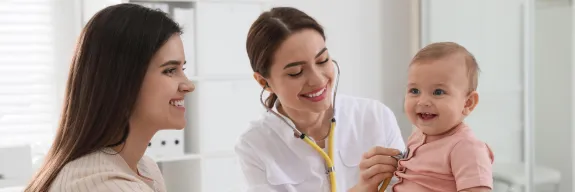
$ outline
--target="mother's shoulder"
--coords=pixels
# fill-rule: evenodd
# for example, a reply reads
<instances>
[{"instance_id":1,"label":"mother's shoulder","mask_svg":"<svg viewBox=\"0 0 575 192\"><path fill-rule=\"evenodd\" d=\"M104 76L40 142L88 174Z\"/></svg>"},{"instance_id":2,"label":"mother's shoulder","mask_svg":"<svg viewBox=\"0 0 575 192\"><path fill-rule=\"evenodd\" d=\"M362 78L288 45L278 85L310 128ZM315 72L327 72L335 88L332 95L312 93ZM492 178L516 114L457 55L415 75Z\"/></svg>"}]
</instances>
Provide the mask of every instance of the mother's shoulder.
<instances>
[{"instance_id":1,"label":"mother's shoulder","mask_svg":"<svg viewBox=\"0 0 575 192\"><path fill-rule=\"evenodd\" d=\"M120 182L127 187L136 187L141 188L146 186L137 177L128 173L121 163L122 159L118 154L108 153L101 150L97 150L69 162L61 169L52 184L52 191L58 191L65 190L78 191L79 188L89 186L105 189L109 184L116 185Z\"/></svg>"}]
</instances>

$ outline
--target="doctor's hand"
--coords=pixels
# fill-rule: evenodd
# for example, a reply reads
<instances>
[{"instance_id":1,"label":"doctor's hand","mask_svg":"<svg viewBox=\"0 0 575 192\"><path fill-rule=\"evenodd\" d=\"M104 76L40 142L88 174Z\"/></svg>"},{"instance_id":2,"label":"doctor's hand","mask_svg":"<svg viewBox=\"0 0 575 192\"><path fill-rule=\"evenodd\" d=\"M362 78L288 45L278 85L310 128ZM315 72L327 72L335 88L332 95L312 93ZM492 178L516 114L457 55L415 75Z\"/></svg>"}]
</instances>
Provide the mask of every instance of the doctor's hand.
<instances>
[{"instance_id":1,"label":"doctor's hand","mask_svg":"<svg viewBox=\"0 0 575 192\"><path fill-rule=\"evenodd\" d=\"M377 192L379 184L385 179L393 176L393 172L397 170L397 160L391 156L399 155L400 151L396 149L381 147L378 146L371 148L368 152L364 153L359 165L360 171L360 176L359 181L357 185L353 187L351 191L356 192Z\"/></svg>"}]
</instances>

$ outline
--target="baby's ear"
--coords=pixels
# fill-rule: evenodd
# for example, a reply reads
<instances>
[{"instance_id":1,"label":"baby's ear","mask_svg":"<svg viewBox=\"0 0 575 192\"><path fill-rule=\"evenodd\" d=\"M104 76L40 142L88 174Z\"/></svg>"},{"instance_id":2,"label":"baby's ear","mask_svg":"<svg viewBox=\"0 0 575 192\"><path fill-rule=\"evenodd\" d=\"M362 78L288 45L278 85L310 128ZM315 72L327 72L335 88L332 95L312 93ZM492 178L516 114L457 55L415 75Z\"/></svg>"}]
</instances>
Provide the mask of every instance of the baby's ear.
<instances>
[{"instance_id":1,"label":"baby's ear","mask_svg":"<svg viewBox=\"0 0 575 192\"><path fill-rule=\"evenodd\" d=\"M467 116L468 115L472 112L477 105L479 100L479 97L477 92L476 91L472 91L468 96L464 106L463 115Z\"/></svg>"}]
</instances>

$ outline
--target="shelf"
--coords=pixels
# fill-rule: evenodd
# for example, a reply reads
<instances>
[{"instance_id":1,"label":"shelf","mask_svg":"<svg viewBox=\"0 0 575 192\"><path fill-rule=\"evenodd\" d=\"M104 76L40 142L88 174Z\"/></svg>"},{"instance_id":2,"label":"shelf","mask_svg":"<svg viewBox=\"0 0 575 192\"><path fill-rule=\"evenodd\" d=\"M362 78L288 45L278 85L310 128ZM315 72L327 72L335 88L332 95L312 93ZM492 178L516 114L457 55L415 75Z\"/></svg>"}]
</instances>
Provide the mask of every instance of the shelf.
<instances>
[{"instance_id":1,"label":"shelf","mask_svg":"<svg viewBox=\"0 0 575 192\"><path fill-rule=\"evenodd\" d=\"M235 153L232 151L222 151L218 152L214 152L201 154L186 154L181 156L169 157L150 157L156 161L157 163L174 162L178 161L195 160L209 159L222 158L230 158L235 157Z\"/></svg>"},{"instance_id":2,"label":"shelf","mask_svg":"<svg viewBox=\"0 0 575 192\"><path fill-rule=\"evenodd\" d=\"M236 81L241 80L239 81L248 80L253 80L255 81L252 75L222 75L220 76L191 76L188 78L192 81Z\"/></svg>"}]
</instances>

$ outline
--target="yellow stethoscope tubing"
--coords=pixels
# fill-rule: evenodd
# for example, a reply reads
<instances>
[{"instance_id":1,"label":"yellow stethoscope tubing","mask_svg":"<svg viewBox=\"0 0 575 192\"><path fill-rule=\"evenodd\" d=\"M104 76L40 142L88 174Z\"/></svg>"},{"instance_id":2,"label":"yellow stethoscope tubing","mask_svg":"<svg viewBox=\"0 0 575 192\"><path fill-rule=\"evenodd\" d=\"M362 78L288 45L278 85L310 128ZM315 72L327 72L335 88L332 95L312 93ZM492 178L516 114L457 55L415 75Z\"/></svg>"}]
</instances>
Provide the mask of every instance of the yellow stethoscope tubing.
<instances>
[{"instance_id":1,"label":"yellow stethoscope tubing","mask_svg":"<svg viewBox=\"0 0 575 192\"><path fill-rule=\"evenodd\" d=\"M306 135L302 133L300 136L300 138L313 148L322 156L326 163L330 181L330 188L332 192L336 192L336 181L334 165L333 158L333 151L334 147L333 146L335 124L335 118L332 118L332 120L328 137L328 154L311 139Z\"/></svg>"},{"instance_id":2,"label":"yellow stethoscope tubing","mask_svg":"<svg viewBox=\"0 0 575 192\"><path fill-rule=\"evenodd\" d=\"M333 148L334 150L333 143L334 131L336 123L335 122L335 118L332 118L332 120L329 134L328 139L328 153L327 153L312 140L306 135L302 133L299 138L306 142L309 145L313 148L322 156L326 163L329 175L331 190L332 192L336 192L336 182L333 158ZM378 192L384 192L390 183L391 182L391 178L387 178L382 182L381 187Z\"/></svg>"},{"instance_id":3,"label":"yellow stethoscope tubing","mask_svg":"<svg viewBox=\"0 0 575 192\"><path fill-rule=\"evenodd\" d=\"M391 178L388 178L384 180L382 184L380 190L379 188L379 192L385 192L386 188L387 188L391 181Z\"/></svg>"}]
</instances>

